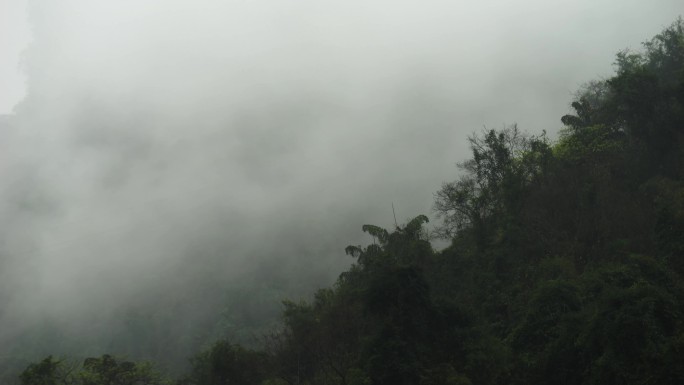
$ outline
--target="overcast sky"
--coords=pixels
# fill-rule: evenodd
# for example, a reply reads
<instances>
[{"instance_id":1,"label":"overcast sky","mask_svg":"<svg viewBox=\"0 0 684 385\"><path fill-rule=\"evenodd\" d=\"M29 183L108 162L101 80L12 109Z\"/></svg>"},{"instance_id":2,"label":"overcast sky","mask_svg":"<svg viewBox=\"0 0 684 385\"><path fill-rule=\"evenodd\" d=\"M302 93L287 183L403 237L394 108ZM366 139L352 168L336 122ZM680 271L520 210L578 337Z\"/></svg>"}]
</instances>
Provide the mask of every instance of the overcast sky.
<instances>
[{"instance_id":1,"label":"overcast sky","mask_svg":"<svg viewBox=\"0 0 684 385\"><path fill-rule=\"evenodd\" d=\"M468 158L467 136L483 127L498 128L517 122L525 132L556 134L574 92L586 81L610 76L615 55L622 48L636 48L684 12L682 0L462 1L285 0L215 1L89 0L35 1L3 0L0 4L0 114L14 114L0 122L0 215L2 260L0 289L13 315L94 307L110 296L125 301L159 282L206 281L205 273L230 281L270 269L295 281L305 276L317 285L328 284L350 261L342 251L347 244L368 242L359 229L366 223L391 226L393 201L399 221L431 212L433 194L443 182L457 178L456 163ZM190 273L188 266L206 263L210 266Z\"/></svg>"}]
</instances>

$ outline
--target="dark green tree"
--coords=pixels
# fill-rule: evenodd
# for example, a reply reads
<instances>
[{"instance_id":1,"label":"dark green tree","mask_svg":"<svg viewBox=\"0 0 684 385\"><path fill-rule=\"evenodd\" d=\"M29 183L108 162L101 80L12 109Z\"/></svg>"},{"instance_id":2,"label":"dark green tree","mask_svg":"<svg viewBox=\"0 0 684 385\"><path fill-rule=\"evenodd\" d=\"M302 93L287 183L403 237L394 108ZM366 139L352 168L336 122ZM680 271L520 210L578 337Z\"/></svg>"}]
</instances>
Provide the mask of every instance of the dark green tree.
<instances>
[{"instance_id":1,"label":"dark green tree","mask_svg":"<svg viewBox=\"0 0 684 385\"><path fill-rule=\"evenodd\" d=\"M442 188L435 194L435 211L444 221L437 231L440 236L450 238L456 236L460 231L467 230L473 231L480 246L490 241L502 224L517 214L526 186L542 175L552 155L545 135L533 137L522 134L515 125L498 131L494 130L485 131L481 136L471 136L469 140L473 158L458 165L464 173L457 181L443 184Z\"/></svg>"},{"instance_id":2,"label":"dark green tree","mask_svg":"<svg viewBox=\"0 0 684 385\"><path fill-rule=\"evenodd\" d=\"M267 378L269 372L267 356L263 353L244 348L239 345L235 345L225 340L220 340L213 344L211 348L197 355L191 360L192 368L191 375L184 379L183 384L212 385L230 385L234 384L247 385L257 385Z\"/></svg>"},{"instance_id":3,"label":"dark green tree","mask_svg":"<svg viewBox=\"0 0 684 385\"><path fill-rule=\"evenodd\" d=\"M21 385L164 385L170 383L148 363L137 363L130 361L120 361L110 355L106 354L100 357L86 358L81 365L76 362L64 359L56 360L50 355L38 363L30 364L20 375Z\"/></svg>"}]
</instances>

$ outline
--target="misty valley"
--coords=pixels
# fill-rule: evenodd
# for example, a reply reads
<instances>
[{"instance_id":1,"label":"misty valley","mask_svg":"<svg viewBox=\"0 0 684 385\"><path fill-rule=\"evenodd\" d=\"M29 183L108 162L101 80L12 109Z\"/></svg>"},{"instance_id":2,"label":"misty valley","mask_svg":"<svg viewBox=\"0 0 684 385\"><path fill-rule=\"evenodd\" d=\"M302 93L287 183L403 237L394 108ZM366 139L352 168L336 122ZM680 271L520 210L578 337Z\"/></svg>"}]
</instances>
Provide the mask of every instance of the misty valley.
<instances>
[{"instance_id":1,"label":"misty valley","mask_svg":"<svg viewBox=\"0 0 684 385\"><path fill-rule=\"evenodd\" d=\"M427 27L441 16L426 12L413 29L428 29L397 44L393 33L406 25L393 19L355 19L358 10L341 6L334 17L310 4L315 16L301 21L293 9L253 5L242 14L225 13L217 1L208 13L172 0L162 12L142 1L135 13L115 3L62 8L29 4L36 39L27 54L27 97L8 115L0 115L0 167L4 180L0 201L4 227L0 239L0 385L323 385L684 384L684 20L680 17L637 48L618 51L610 76L584 79L564 102L568 113L532 101L518 123L451 132L453 127L485 120L482 106L454 113L452 105L480 98L476 87L486 88L486 76L477 75L479 84L461 87L437 76L442 67L403 56L402 43L428 57L435 52L422 44L448 35ZM530 68L509 74L542 95L556 83L545 69ZM337 19L353 18L367 37L348 42ZM505 90L487 109L522 100L533 90ZM430 68L398 86L395 82L405 68L394 62L410 62L405 69ZM80 28L108 23L111 28L92 38ZM561 129L530 131L551 115ZM220 36L228 49L199 49ZM448 97L451 87L468 89L466 95ZM302 53L316 52L317 61L304 60ZM354 76L338 68L354 68Z\"/></svg>"}]
</instances>

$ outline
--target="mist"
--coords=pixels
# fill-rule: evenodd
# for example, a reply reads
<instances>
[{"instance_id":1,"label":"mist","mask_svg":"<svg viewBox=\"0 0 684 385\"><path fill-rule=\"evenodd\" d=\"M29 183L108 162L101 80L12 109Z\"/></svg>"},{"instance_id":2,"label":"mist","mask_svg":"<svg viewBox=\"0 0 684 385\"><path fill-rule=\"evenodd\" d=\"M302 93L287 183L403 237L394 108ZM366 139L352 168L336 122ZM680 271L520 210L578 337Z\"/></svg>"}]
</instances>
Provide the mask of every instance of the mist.
<instances>
[{"instance_id":1,"label":"mist","mask_svg":"<svg viewBox=\"0 0 684 385\"><path fill-rule=\"evenodd\" d=\"M482 128L517 123L524 131L556 135L573 93L588 79L609 75L616 47L638 47L644 36L652 36L684 10L679 1L478 2L350 1L101 1L67 0L58 3L30 1L28 11L33 40L23 57L27 96L0 123L0 166L3 182L0 198L0 347L45 325L59 331L51 345L68 350L74 339L99 341L93 350L113 345L101 333L122 328L121 314L163 310L183 325L211 328L233 310L233 292L241 294L241 305L252 302L277 310L282 297L300 298L330 283L354 260L344 255L344 246L372 241L359 230L364 223L393 226L392 202L400 222L422 213L432 216L433 192L457 175L456 163L468 157L467 135Z\"/></svg>"}]
</instances>

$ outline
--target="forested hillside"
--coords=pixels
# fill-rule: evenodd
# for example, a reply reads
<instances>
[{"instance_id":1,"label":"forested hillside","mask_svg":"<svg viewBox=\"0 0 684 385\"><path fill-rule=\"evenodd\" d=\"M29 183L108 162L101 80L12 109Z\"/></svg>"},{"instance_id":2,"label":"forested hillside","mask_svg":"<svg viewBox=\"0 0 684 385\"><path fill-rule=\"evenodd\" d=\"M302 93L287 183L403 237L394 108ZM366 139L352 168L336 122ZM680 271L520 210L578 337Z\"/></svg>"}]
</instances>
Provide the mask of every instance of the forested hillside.
<instances>
[{"instance_id":1,"label":"forested hillside","mask_svg":"<svg viewBox=\"0 0 684 385\"><path fill-rule=\"evenodd\" d=\"M48 357L27 367L17 380L23 385L79 384L87 385L176 383L185 385L274 384L684 384L684 296L682 280L684 273L684 21L680 19L645 44L641 52L623 51L617 55L615 76L586 84L572 103L573 113L560 118L565 127L557 140L549 140L544 133L529 135L515 125L496 130L483 130L469 138L472 156L460 165L460 177L436 191L434 209L441 221L432 228L423 214L390 229L366 224L360 229L372 236L372 244L347 246L346 253L355 262L331 287L317 291L309 302L285 301L281 326L264 337L256 351L223 339L191 357L192 370L180 379L166 379L146 363L137 363L107 355L83 360ZM430 241L438 237L451 241L445 250L435 251Z\"/></svg>"}]
</instances>

